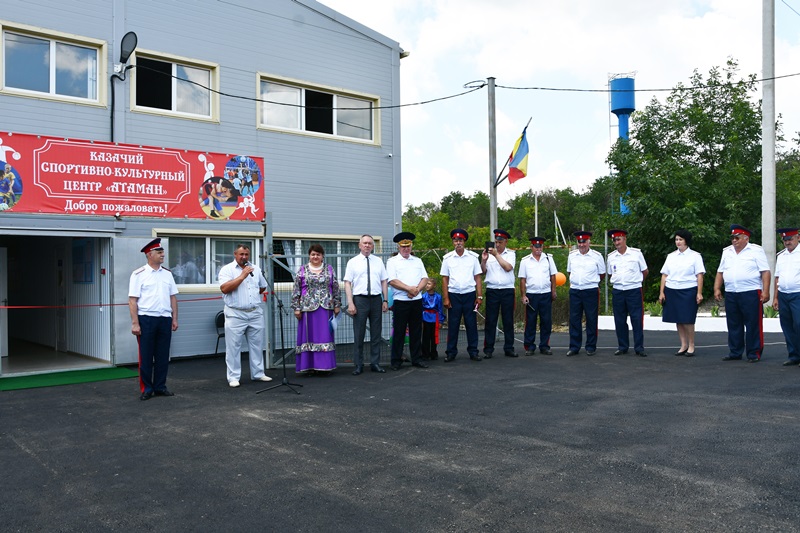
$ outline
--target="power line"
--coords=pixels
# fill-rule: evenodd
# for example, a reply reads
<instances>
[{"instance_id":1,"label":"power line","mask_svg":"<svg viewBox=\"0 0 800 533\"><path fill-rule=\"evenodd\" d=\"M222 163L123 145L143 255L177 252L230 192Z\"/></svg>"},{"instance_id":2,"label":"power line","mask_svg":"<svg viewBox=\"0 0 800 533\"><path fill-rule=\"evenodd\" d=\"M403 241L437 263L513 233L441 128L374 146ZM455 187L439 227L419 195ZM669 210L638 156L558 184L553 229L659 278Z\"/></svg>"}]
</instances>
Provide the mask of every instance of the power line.
<instances>
[{"instance_id":1,"label":"power line","mask_svg":"<svg viewBox=\"0 0 800 533\"><path fill-rule=\"evenodd\" d=\"M788 4L785 0L781 0L783 4L796 14L800 17L800 13Z\"/></svg>"}]
</instances>

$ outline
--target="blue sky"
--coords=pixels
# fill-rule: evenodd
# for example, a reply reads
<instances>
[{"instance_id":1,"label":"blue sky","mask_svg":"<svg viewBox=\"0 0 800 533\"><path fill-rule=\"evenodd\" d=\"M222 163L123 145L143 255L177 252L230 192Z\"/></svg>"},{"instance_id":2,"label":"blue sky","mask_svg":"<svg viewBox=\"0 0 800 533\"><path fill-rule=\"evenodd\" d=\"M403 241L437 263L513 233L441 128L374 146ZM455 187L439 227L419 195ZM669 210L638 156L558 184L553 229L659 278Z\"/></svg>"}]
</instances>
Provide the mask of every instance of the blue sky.
<instances>
[{"instance_id":1,"label":"blue sky","mask_svg":"<svg viewBox=\"0 0 800 533\"><path fill-rule=\"evenodd\" d=\"M723 66L730 56L739 62L742 75L753 73L761 78L761 2L757 0L672 0L668 3L637 0L568 0L560 2L527 0L323 0L320 2L400 43L411 55L401 61L401 102L411 103L463 92L464 83L495 77L498 86L605 89L610 74L635 72L636 90L671 88L688 80L695 68L705 75L711 66ZM498 205L528 190L571 187L579 192L608 171L604 161L616 132L616 119L609 112L608 94L496 89L498 171L504 163L524 125L532 117L528 132L530 150L528 177L511 185L506 181L498 187ZM487 91L483 89L459 98L402 109L402 205L436 202L454 190L469 194L489 190ZM800 14L800 0L775 0L776 60L776 76L800 73ZM776 104L786 138L797 137L800 130L800 76L776 81ZM653 97L663 99L667 93L636 93L636 107L641 110Z\"/></svg>"}]
</instances>

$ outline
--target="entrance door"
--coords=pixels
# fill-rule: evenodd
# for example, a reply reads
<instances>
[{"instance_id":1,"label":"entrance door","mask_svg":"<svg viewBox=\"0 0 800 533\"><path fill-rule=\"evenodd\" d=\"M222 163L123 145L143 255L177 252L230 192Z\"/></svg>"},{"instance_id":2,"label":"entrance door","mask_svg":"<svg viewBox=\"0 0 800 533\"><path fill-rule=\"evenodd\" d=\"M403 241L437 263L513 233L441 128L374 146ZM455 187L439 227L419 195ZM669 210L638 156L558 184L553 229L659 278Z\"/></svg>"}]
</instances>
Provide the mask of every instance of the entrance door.
<instances>
[{"instance_id":1,"label":"entrance door","mask_svg":"<svg viewBox=\"0 0 800 533\"><path fill-rule=\"evenodd\" d=\"M8 356L8 311L5 307L8 303L7 268L7 248L0 246L0 307L0 335L0 374L2 374L3 361L2 358Z\"/></svg>"}]
</instances>

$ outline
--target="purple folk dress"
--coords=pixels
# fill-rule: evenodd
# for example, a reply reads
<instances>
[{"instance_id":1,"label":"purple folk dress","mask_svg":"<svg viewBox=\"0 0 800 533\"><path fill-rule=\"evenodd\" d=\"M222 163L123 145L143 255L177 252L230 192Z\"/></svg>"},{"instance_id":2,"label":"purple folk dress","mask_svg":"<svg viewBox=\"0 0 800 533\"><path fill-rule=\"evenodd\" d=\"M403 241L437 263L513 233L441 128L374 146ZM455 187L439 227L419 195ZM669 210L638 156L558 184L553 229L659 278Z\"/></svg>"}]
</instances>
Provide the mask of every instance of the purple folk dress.
<instances>
[{"instance_id":1,"label":"purple folk dress","mask_svg":"<svg viewBox=\"0 0 800 533\"><path fill-rule=\"evenodd\" d=\"M292 295L292 309L302 313L298 323L296 355L296 372L323 371L330 371L336 368L335 346L334 337L329 321L333 314L333 309L341 306L340 289L331 265L323 264L321 272L315 273L306 265L302 266L297 274Z\"/></svg>"}]
</instances>

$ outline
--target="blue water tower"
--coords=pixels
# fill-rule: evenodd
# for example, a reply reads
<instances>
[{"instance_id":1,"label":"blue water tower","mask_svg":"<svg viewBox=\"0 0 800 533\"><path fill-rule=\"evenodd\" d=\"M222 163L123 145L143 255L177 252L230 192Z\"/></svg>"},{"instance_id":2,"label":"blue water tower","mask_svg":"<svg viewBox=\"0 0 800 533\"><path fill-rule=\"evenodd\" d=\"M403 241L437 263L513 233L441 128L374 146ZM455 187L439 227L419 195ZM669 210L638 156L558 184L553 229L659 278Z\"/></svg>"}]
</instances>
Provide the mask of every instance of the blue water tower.
<instances>
[{"instance_id":1,"label":"blue water tower","mask_svg":"<svg viewBox=\"0 0 800 533\"><path fill-rule=\"evenodd\" d=\"M629 132L629 119L630 115L635 109L635 82L632 74L621 74L623 75L612 76L609 81L611 112L615 114L618 119L618 137L627 140ZM620 197L620 213L624 215L629 214L629 209L625 203L624 197Z\"/></svg>"}]
</instances>

